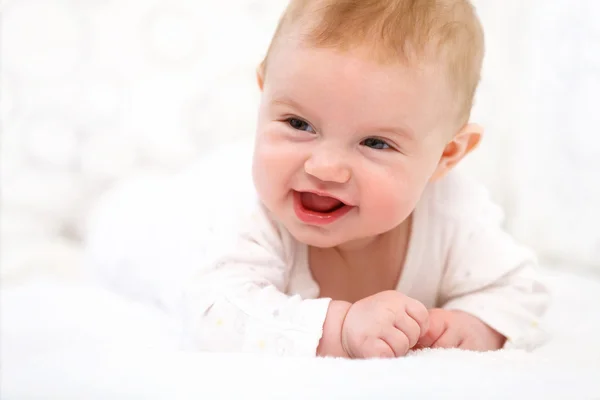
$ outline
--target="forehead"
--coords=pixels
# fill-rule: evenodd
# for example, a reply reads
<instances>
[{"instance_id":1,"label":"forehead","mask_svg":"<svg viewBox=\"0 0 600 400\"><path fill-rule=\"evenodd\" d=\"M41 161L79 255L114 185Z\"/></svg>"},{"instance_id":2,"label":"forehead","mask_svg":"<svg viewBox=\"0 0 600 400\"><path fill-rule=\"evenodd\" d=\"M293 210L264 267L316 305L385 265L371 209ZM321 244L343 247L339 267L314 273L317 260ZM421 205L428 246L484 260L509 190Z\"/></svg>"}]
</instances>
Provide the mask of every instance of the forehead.
<instances>
[{"instance_id":1,"label":"forehead","mask_svg":"<svg viewBox=\"0 0 600 400\"><path fill-rule=\"evenodd\" d=\"M265 82L265 93L274 96L292 96L296 102L307 103L351 112L355 115L361 115L366 112L371 116L378 119L409 118L421 129L425 129L443 115L450 100L448 86L443 74L433 63L410 66L400 63L379 63L373 60L367 47L357 48L346 51L340 51L333 49L311 47L293 39L288 39L280 42L269 58Z\"/></svg>"}]
</instances>

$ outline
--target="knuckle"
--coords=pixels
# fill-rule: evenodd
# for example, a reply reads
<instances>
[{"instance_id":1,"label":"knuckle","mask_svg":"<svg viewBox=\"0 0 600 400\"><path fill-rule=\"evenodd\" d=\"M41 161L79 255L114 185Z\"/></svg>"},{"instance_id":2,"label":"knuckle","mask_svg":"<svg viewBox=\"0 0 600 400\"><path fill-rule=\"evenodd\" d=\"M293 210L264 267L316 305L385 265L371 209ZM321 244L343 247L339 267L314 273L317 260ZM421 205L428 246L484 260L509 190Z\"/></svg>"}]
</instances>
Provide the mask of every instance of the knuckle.
<instances>
[{"instance_id":1,"label":"knuckle","mask_svg":"<svg viewBox=\"0 0 600 400\"><path fill-rule=\"evenodd\" d=\"M430 320L430 316L428 311L425 307L425 306L421 305L418 310L417 314L415 315L416 321L419 325L422 328L426 328L428 325Z\"/></svg>"},{"instance_id":2,"label":"knuckle","mask_svg":"<svg viewBox=\"0 0 600 400\"><path fill-rule=\"evenodd\" d=\"M413 298L409 297L407 297L405 302L407 307L409 307L420 314L423 310L427 310L425 306L419 301Z\"/></svg>"},{"instance_id":3,"label":"knuckle","mask_svg":"<svg viewBox=\"0 0 600 400\"><path fill-rule=\"evenodd\" d=\"M399 356L405 355L410 349L414 344L413 343L412 345L410 340L407 336L403 336L402 342L398 344L396 348Z\"/></svg>"},{"instance_id":4,"label":"knuckle","mask_svg":"<svg viewBox=\"0 0 600 400\"><path fill-rule=\"evenodd\" d=\"M415 308L417 312L417 317L422 320L425 320L429 318L429 312L424 304L415 300Z\"/></svg>"},{"instance_id":5,"label":"knuckle","mask_svg":"<svg viewBox=\"0 0 600 400\"><path fill-rule=\"evenodd\" d=\"M391 303L396 304L405 299L406 296L402 293L398 291L394 290L385 290L387 291L380 292L381 298L386 301Z\"/></svg>"},{"instance_id":6,"label":"knuckle","mask_svg":"<svg viewBox=\"0 0 600 400\"><path fill-rule=\"evenodd\" d=\"M381 341L378 341L376 345L373 348L372 353L372 357L385 358L391 358L395 357L395 355L392 349L386 344Z\"/></svg>"},{"instance_id":7,"label":"knuckle","mask_svg":"<svg viewBox=\"0 0 600 400\"><path fill-rule=\"evenodd\" d=\"M406 334L409 348L411 348L414 346L415 346L419 339L419 335L420 336L418 331L411 330L411 331Z\"/></svg>"},{"instance_id":8,"label":"knuckle","mask_svg":"<svg viewBox=\"0 0 600 400\"><path fill-rule=\"evenodd\" d=\"M395 355L391 350L386 350L388 351L385 351L379 355L379 358L393 358L397 357Z\"/></svg>"},{"instance_id":9,"label":"knuckle","mask_svg":"<svg viewBox=\"0 0 600 400\"><path fill-rule=\"evenodd\" d=\"M392 350L388 349L384 349L376 355L376 357L381 358L394 358L395 356L394 352Z\"/></svg>"}]
</instances>

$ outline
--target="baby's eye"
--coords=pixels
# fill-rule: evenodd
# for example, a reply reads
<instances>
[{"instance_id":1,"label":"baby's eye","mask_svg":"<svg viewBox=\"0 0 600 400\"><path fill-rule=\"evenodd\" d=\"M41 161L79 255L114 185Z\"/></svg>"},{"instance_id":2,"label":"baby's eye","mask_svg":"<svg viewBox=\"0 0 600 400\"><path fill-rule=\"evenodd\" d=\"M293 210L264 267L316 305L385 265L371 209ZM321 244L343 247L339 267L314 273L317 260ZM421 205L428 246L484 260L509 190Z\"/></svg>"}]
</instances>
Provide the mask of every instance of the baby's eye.
<instances>
[{"instance_id":1,"label":"baby's eye","mask_svg":"<svg viewBox=\"0 0 600 400\"><path fill-rule=\"evenodd\" d=\"M367 147L368 147L379 150L384 150L392 148L384 141L380 139L374 138L368 138L364 140L363 140L361 144Z\"/></svg>"},{"instance_id":2,"label":"baby's eye","mask_svg":"<svg viewBox=\"0 0 600 400\"><path fill-rule=\"evenodd\" d=\"M288 120L287 118L287 123L294 129L309 132L314 133L314 131L312 127L306 122L300 119L296 118L289 118Z\"/></svg>"}]
</instances>

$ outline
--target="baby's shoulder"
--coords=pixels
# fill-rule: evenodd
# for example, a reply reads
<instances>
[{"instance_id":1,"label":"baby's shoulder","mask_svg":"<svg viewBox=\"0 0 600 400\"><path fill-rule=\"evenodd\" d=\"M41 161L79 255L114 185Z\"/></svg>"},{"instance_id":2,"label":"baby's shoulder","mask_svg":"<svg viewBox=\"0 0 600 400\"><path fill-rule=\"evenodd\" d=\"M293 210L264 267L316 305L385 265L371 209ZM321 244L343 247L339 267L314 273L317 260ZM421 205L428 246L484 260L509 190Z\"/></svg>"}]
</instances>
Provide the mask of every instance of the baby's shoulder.
<instances>
[{"instance_id":1,"label":"baby's shoulder","mask_svg":"<svg viewBox=\"0 0 600 400\"><path fill-rule=\"evenodd\" d=\"M440 221L457 222L463 222L476 219L484 215L488 216L491 214L498 218L502 218L502 211L492 200L489 192L483 184L472 177L462 172L457 171L453 171L441 179L430 183L425 190L418 207L425 209L431 220L432 217Z\"/></svg>"}]
</instances>

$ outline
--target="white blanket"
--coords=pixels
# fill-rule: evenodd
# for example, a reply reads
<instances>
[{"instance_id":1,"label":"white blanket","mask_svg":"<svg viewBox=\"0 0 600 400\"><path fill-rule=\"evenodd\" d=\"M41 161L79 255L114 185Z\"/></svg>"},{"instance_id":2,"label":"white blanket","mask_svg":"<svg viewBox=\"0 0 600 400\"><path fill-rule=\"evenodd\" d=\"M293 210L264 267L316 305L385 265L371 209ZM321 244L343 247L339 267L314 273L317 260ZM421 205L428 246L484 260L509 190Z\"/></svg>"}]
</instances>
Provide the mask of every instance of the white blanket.
<instances>
[{"instance_id":1,"label":"white blanket","mask_svg":"<svg viewBox=\"0 0 600 400\"><path fill-rule=\"evenodd\" d=\"M505 350L489 353L478 353L450 350L416 352L405 358L393 360L352 361L336 359L279 359L247 355L187 353L179 350L179 328L176 322L157 309L102 289L81 284L44 280L6 288L2 291L1 360L1 399L87 399L130 398L157 399L248 398L258 396L262 398L363 398L562 399L600 399L600 315L597 308L600 303L600 280L549 270L547 280L555 295L555 302L550 311L546 324L551 337L545 345L530 353L519 350Z\"/></svg>"}]
</instances>

